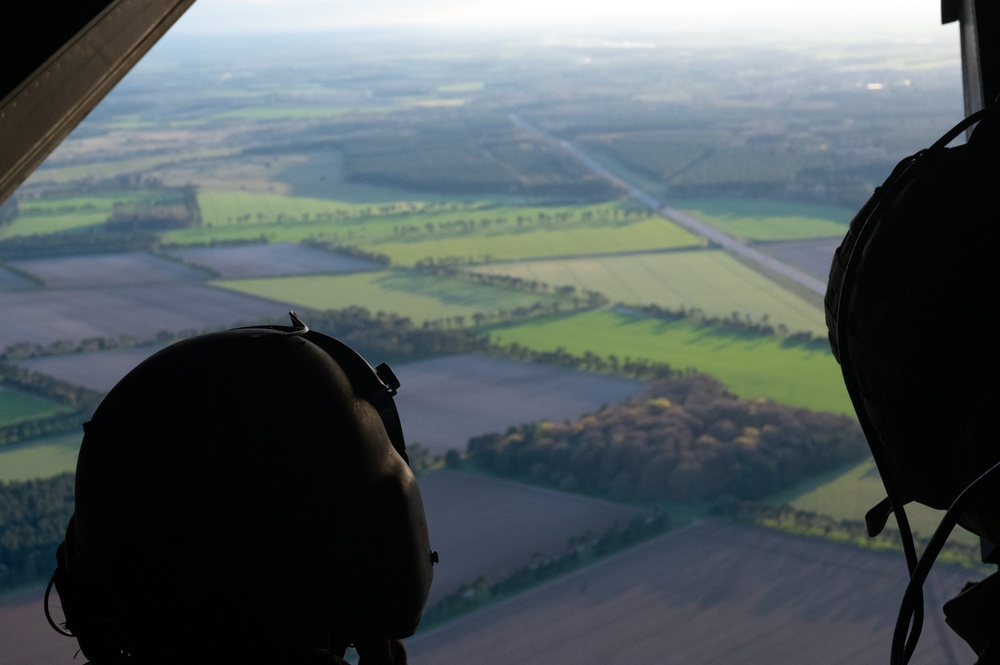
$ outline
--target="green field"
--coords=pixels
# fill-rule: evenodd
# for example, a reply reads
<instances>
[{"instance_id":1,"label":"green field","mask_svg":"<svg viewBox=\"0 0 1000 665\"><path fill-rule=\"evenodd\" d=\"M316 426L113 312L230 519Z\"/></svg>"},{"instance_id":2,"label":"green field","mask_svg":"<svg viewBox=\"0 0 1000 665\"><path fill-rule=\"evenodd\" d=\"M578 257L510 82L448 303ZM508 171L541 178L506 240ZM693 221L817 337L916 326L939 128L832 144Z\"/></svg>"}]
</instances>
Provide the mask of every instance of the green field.
<instances>
[{"instance_id":1,"label":"green field","mask_svg":"<svg viewBox=\"0 0 1000 665\"><path fill-rule=\"evenodd\" d=\"M496 343L516 343L533 349L553 351L560 347L577 356L589 351L606 358L614 354L619 360L641 358L667 363L676 369L692 368L715 376L740 397L772 399L789 405L845 414L853 413L839 367L829 352L798 347L785 348L778 337L756 337L731 333L685 321L668 322L605 311L597 311L505 327L498 326L489 330Z\"/></svg>"},{"instance_id":2,"label":"green field","mask_svg":"<svg viewBox=\"0 0 1000 665\"><path fill-rule=\"evenodd\" d=\"M825 336L827 332L823 310L783 289L722 251L701 250L609 257L509 263L474 267L477 272L509 275L555 285L572 285L582 289L601 292L613 302L634 305L654 304L668 309L699 308L709 317L729 317L735 312L742 316L749 315L753 321L761 321L765 316L771 325L785 324L790 331L808 331L818 336Z\"/></svg>"},{"instance_id":3,"label":"green field","mask_svg":"<svg viewBox=\"0 0 1000 665\"><path fill-rule=\"evenodd\" d=\"M0 238L45 234L84 229L102 224L111 213L115 204L140 201L147 196L145 192L123 192L59 198L23 201L19 203L19 215L11 224L0 227Z\"/></svg>"},{"instance_id":4,"label":"green field","mask_svg":"<svg viewBox=\"0 0 1000 665\"><path fill-rule=\"evenodd\" d=\"M297 306L318 309L337 309L355 306L365 307L374 313L380 311L394 313L408 317L418 324L423 322L458 317L466 317L466 323L472 323L471 316L478 312L493 312L504 309L529 308L536 302L554 302L553 296L543 296L472 284L467 282L402 271L381 271L342 275L308 276L216 281L214 285L244 293L291 303Z\"/></svg>"},{"instance_id":5,"label":"green field","mask_svg":"<svg viewBox=\"0 0 1000 665\"><path fill-rule=\"evenodd\" d=\"M704 241L661 217L649 217L629 212L617 203L582 206L542 207L492 206L489 201L452 205L443 205L414 202L359 204L313 198L258 194L206 192L199 197L204 224L201 228L179 230L165 234L166 242L183 244L265 237L272 242L299 242L305 239L335 241L389 256L396 265L411 266L423 259L504 260L700 246Z\"/></svg>"},{"instance_id":6,"label":"green field","mask_svg":"<svg viewBox=\"0 0 1000 665\"><path fill-rule=\"evenodd\" d=\"M38 478L46 478L66 472L75 470L79 448L82 438L82 432L37 440L25 444L21 444L0 448L0 482L22 481Z\"/></svg>"},{"instance_id":7,"label":"green field","mask_svg":"<svg viewBox=\"0 0 1000 665\"><path fill-rule=\"evenodd\" d=\"M69 407L50 400L23 392L6 388L0 387L0 426L5 426L29 420L33 420L71 411Z\"/></svg>"},{"instance_id":8,"label":"green field","mask_svg":"<svg viewBox=\"0 0 1000 665\"><path fill-rule=\"evenodd\" d=\"M539 229L501 233L478 233L461 236L410 242L384 242L365 245L368 249L390 256L396 265L412 266L422 259L453 257L477 262L487 260L508 260L581 255L701 246L705 243L699 238L662 218L652 218L625 225Z\"/></svg>"},{"instance_id":9,"label":"green field","mask_svg":"<svg viewBox=\"0 0 1000 665\"><path fill-rule=\"evenodd\" d=\"M442 224L459 220L473 220L478 222L484 218L506 217L513 224L517 217L535 219L540 213L554 217L564 215L577 219L588 213L613 219L615 209L622 209L616 202L583 206L563 206L497 205L502 199L484 199L465 202L430 203L420 200L360 203L314 197L293 196L235 191L204 191L199 194L199 203L206 226L248 226L273 223L280 216L286 217L286 223L300 222L305 214L315 219L319 215L328 214L337 217L336 224L367 224L378 218L387 223L372 234L372 238L392 238L393 227L405 223L424 225L428 222Z\"/></svg>"},{"instance_id":10,"label":"green field","mask_svg":"<svg viewBox=\"0 0 1000 665\"><path fill-rule=\"evenodd\" d=\"M719 200L679 201L671 202L672 206L680 209L734 236L752 240L769 241L843 236L847 230L847 226L856 211L832 205L804 204L764 200Z\"/></svg>"},{"instance_id":11,"label":"green field","mask_svg":"<svg viewBox=\"0 0 1000 665\"><path fill-rule=\"evenodd\" d=\"M823 475L770 498L770 503L787 504L797 509L829 516L839 520L863 520L865 513L884 498L886 493L874 461L870 459L858 464ZM934 510L915 503L906 506L906 513L914 533L926 537L931 537L943 515L943 511ZM978 537L958 526L953 532L952 539L973 544L978 543ZM895 518L890 518L889 526L895 528Z\"/></svg>"}]
</instances>

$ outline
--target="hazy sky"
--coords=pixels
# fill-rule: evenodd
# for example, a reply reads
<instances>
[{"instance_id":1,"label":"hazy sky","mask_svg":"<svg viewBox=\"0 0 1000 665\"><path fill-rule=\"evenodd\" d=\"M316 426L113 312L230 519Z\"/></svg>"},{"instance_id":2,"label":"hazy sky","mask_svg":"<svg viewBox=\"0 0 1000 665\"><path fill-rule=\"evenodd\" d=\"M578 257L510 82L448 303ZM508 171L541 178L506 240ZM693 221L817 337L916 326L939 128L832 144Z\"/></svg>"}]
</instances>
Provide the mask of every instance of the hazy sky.
<instances>
[{"instance_id":1,"label":"hazy sky","mask_svg":"<svg viewBox=\"0 0 1000 665\"><path fill-rule=\"evenodd\" d=\"M888 28L914 25L929 32L940 29L940 0L491 0L198 0L174 30L181 33L226 33L310 31L353 26L435 24L473 24L481 26L514 26L567 21L588 21L597 24L632 21L645 26L687 30L740 27L750 30L799 28L811 32L837 27Z\"/></svg>"}]
</instances>

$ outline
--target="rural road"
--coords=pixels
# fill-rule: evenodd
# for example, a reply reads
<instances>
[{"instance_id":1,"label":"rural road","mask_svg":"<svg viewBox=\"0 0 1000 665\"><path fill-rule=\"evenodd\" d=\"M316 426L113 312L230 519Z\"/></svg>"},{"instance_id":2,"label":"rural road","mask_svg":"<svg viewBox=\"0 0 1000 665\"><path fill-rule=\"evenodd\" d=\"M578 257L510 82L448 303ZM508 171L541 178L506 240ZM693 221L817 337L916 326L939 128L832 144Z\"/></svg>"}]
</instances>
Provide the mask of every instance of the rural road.
<instances>
[{"instance_id":1,"label":"rural road","mask_svg":"<svg viewBox=\"0 0 1000 665\"><path fill-rule=\"evenodd\" d=\"M672 221L692 232L705 238L726 250L739 255L753 264L791 280L805 288L822 296L826 294L826 282L803 272L766 254L680 210L668 206L639 188L615 175L597 161L566 140L559 140L534 127L515 114L509 116L515 126L535 133L557 143L572 154L594 173L627 190L632 197L652 209L661 213Z\"/></svg>"}]
</instances>

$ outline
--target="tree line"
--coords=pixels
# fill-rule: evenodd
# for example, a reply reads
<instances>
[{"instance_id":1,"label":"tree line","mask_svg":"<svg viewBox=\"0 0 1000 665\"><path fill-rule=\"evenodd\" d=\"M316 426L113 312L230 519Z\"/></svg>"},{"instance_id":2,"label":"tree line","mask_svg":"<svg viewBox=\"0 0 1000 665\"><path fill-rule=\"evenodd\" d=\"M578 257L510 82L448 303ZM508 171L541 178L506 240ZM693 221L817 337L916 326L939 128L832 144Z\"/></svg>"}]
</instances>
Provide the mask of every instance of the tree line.
<instances>
[{"instance_id":1,"label":"tree line","mask_svg":"<svg viewBox=\"0 0 1000 665\"><path fill-rule=\"evenodd\" d=\"M506 433L474 437L468 444L468 456L485 470L554 485L562 489L593 491L634 500L711 500L728 495L743 499L760 499L831 468L866 457L868 446L856 422L847 417L795 408L769 401L737 399L713 378L700 374L688 374L655 381L642 397L563 423L543 421L510 428Z\"/></svg>"},{"instance_id":2,"label":"tree line","mask_svg":"<svg viewBox=\"0 0 1000 665\"><path fill-rule=\"evenodd\" d=\"M611 209L583 210L578 216L574 210L561 210L554 212L539 211L535 214L521 214L509 218L505 216L447 220L438 222L428 221L418 224L401 224L393 227L393 236L408 238L421 235L448 234L466 234L479 230L484 232L496 227L516 226L518 230L536 228L547 228L557 225L592 225L596 222L599 226L614 223L631 223L653 217L653 212L648 210L632 209L615 207Z\"/></svg>"},{"instance_id":3,"label":"tree line","mask_svg":"<svg viewBox=\"0 0 1000 665\"><path fill-rule=\"evenodd\" d=\"M709 316L699 307L688 308L684 307L673 309L654 304L640 305L630 305L622 304L618 306L642 313L647 316L666 321L674 321L685 320L739 334L766 337L779 336L783 347L800 346L817 350L829 350L829 342L826 337L817 337L808 331L791 332L785 324L772 325L766 313L759 320L755 320L748 314L741 314L736 311L727 316Z\"/></svg>"},{"instance_id":4,"label":"tree line","mask_svg":"<svg viewBox=\"0 0 1000 665\"><path fill-rule=\"evenodd\" d=\"M72 384L50 376L30 371L0 360L0 385L48 399L72 407L71 411L18 422L0 427L0 447L36 438L78 430L82 422L87 419L99 403L103 396L100 392Z\"/></svg>"},{"instance_id":5,"label":"tree line","mask_svg":"<svg viewBox=\"0 0 1000 665\"><path fill-rule=\"evenodd\" d=\"M544 281L522 278L510 275L478 272L462 269L463 262L453 257L442 259L427 258L416 262L415 269L419 272L462 281L472 284L494 288L501 288L526 293L548 295L570 300L575 309L604 307L609 302L606 296L596 291L577 288L572 285L553 286Z\"/></svg>"},{"instance_id":6,"label":"tree line","mask_svg":"<svg viewBox=\"0 0 1000 665\"><path fill-rule=\"evenodd\" d=\"M70 233L53 233L14 237L0 240L0 260L8 260L107 253L118 253L134 251L148 251L157 246L158 238L156 233L145 230L114 233L104 232Z\"/></svg>"},{"instance_id":7,"label":"tree line","mask_svg":"<svg viewBox=\"0 0 1000 665\"><path fill-rule=\"evenodd\" d=\"M56 565L55 553L65 534L65 530L74 509L74 474L66 473L48 479L0 483L0 591L44 581L50 577Z\"/></svg>"},{"instance_id":8,"label":"tree line","mask_svg":"<svg viewBox=\"0 0 1000 665\"><path fill-rule=\"evenodd\" d=\"M383 267L389 266L391 262L391 258L385 254L368 251L355 246L345 245L337 241L322 241L314 239L306 239L301 242L302 245L362 260L368 261L376 265Z\"/></svg>"}]
</instances>

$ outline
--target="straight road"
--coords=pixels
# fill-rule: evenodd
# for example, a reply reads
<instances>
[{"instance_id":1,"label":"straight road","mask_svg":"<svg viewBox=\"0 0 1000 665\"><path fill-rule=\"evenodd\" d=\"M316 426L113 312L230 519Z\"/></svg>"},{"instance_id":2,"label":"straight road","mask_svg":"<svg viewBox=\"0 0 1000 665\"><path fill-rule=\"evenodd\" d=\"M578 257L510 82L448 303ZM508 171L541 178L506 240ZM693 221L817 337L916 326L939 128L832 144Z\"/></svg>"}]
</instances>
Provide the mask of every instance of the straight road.
<instances>
[{"instance_id":1,"label":"straight road","mask_svg":"<svg viewBox=\"0 0 1000 665\"><path fill-rule=\"evenodd\" d=\"M577 158L592 172L612 182L626 190L630 196L652 209L662 214L686 229L705 238L726 250L739 255L754 265L787 278L809 290L822 296L826 294L826 283L796 268L777 260L725 233L680 210L668 206L639 188L612 173L597 161L568 141L555 139L534 127L516 115L511 115L511 121L519 128L534 132L558 143Z\"/></svg>"}]
</instances>

